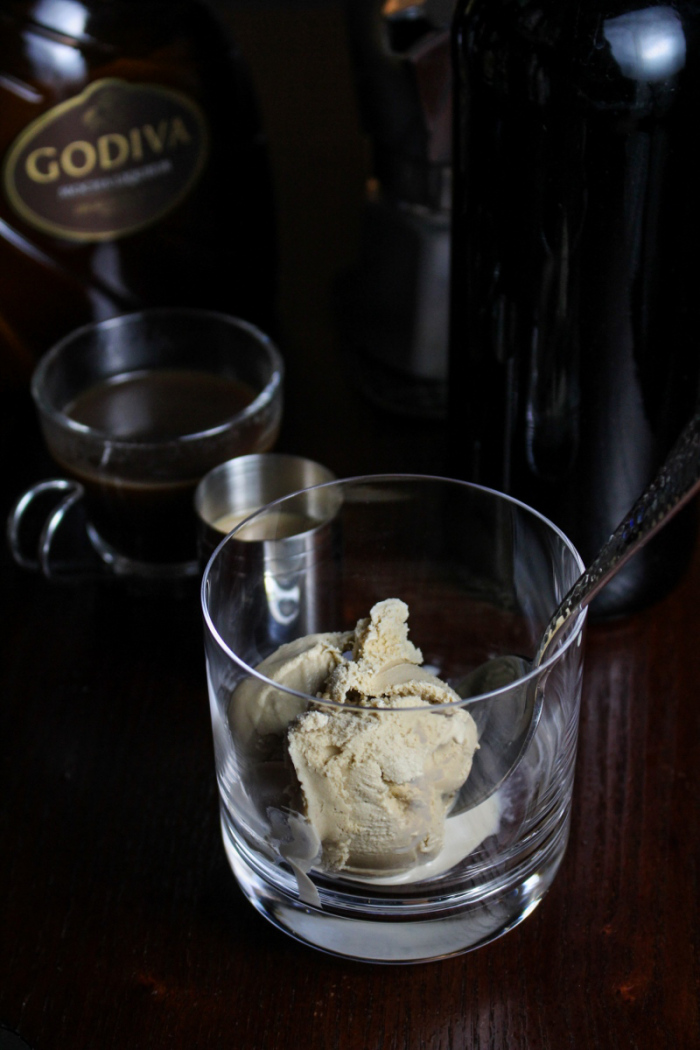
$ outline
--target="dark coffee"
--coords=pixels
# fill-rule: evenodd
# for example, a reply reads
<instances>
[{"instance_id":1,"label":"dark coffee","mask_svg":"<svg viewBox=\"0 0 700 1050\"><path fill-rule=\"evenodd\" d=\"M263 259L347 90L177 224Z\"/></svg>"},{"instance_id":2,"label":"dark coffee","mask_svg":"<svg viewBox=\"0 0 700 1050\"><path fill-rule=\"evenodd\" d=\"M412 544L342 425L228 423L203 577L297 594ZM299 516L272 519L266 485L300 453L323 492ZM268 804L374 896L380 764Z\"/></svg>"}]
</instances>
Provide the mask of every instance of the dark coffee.
<instances>
[{"instance_id":1,"label":"dark coffee","mask_svg":"<svg viewBox=\"0 0 700 1050\"><path fill-rule=\"evenodd\" d=\"M192 495L199 480L216 463L239 454L259 451L264 424L235 427L222 438L214 462L204 462L196 441L180 441L164 453L162 443L210 430L232 419L254 400L254 389L240 381L197 370L162 369L134 372L112 377L87 389L63 409L67 416L119 441L144 443L134 467L134 451L130 453L130 469L121 470L119 452L112 455L107 445L103 464L82 466L63 462L64 469L85 486L89 518L101 540L121 554L139 561L170 563L192 560L197 545Z\"/></svg>"},{"instance_id":2,"label":"dark coffee","mask_svg":"<svg viewBox=\"0 0 700 1050\"><path fill-rule=\"evenodd\" d=\"M64 408L65 414L74 420L118 439L157 442L170 440L207 430L226 422L239 413L254 400L255 394L251 387L238 380L192 369L150 369L111 377L87 389Z\"/></svg>"}]
</instances>

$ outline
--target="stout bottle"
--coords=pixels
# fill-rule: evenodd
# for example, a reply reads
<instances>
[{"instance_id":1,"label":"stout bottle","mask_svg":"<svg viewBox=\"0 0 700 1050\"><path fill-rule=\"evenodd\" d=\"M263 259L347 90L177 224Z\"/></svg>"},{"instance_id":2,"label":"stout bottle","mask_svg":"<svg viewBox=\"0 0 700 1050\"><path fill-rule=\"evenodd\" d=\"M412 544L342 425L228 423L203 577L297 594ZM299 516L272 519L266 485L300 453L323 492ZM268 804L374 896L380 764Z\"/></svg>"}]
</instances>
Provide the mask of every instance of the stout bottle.
<instances>
[{"instance_id":1,"label":"stout bottle","mask_svg":"<svg viewBox=\"0 0 700 1050\"><path fill-rule=\"evenodd\" d=\"M176 304L224 310L271 328L274 297L274 225L265 145L247 72L213 15L197 0L7 0L0 15L0 389L25 380L38 356L74 326L144 306Z\"/></svg>"},{"instance_id":2,"label":"stout bottle","mask_svg":"<svg viewBox=\"0 0 700 1050\"><path fill-rule=\"evenodd\" d=\"M657 5L613 0L461 0L454 24L456 99L455 181L450 369L450 433L454 472L513 494L550 516L572 539L588 562L656 471L697 402L700 365L700 155L695 138L700 116L700 10L689 0ZM679 578L695 539L694 510L685 511L624 569L597 601L598 614L620 613L657 598Z\"/></svg>"}]
</instances>

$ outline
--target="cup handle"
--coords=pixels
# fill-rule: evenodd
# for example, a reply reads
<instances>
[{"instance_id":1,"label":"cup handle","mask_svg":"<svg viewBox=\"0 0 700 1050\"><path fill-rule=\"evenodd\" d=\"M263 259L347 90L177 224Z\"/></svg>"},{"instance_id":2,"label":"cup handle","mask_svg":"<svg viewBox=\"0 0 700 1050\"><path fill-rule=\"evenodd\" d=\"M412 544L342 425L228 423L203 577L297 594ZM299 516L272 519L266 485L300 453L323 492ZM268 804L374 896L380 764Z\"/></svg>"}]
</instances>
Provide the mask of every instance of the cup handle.
<instances>
[{"instance_id":1,"label":"cup handle","mask_svg":"<svg viewBox=\"0 0 700 1050\"><path fill-rule=\"evenodd\" d=\"M55 582L78 582L107 575L106 568L89 540L83 500L84 488L77 482L61 479L51 479L36 484L24 492L15 503L8 517L7 526L8 543L14 560L23 568L42 573L48 579Z\"/></svg>"}]
</instances>

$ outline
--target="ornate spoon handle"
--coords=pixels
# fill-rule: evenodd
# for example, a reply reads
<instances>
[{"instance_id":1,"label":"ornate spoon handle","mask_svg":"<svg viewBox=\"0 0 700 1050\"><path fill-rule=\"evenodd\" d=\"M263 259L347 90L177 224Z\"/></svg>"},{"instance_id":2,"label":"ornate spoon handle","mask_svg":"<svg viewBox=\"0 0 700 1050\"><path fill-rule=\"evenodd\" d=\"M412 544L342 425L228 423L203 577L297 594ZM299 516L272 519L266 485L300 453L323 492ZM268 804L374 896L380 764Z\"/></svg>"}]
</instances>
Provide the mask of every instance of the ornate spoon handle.
<instances>
[{"instance_id":1,"label":"ornate spoon handle","mask_svg":"<svg viewBox=\"0 0 700 1050\"><path fill-rule=\"evenodd\" d=\"M675 515L700 489L700 409L686 426L659 472L618 526L589 567L582 574L563 600L547 626L534 661L534 667L539 665L551 643L572 616L587 605L624 563Z\"/></svg>"}]
</instances>

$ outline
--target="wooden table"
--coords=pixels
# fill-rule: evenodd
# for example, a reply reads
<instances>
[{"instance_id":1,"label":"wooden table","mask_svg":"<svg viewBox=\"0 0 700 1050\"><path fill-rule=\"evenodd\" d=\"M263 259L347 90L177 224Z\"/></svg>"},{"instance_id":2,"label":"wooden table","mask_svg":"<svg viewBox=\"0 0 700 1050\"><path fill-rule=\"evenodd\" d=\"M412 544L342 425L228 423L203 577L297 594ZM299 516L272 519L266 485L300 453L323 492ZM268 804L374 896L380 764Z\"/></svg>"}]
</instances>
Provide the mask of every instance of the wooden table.
<instances>
[{"instance_id":1,"label":"wooden table","mask_svg":"<svg viewBox=\"0 0 700 1050\"><path fill-rule=\"evenodd\" d=\"M699 556L675 594L631 619L589 628L571 843L553 888L534 914L504 938L469 955L430 965L383 967L346 962L303 948L271 927L245 902L229 870L221 845L197 592L176 601L135 598L111 586L52 586L13 565L3 548L0 572L0 1050L17 1050L23 1040L34 1050L174 1050L178 1048L276 1050L302 1045L308 1050L647 1050L692 1050L700 1045L700 732ZM311 200L329 170L317 165L324 134L338 135L331 113L314 112L320 135L310 143L304 200L296 187L298 156L286 152L279 116L276 160L282 183L284 349L290 363L287 412L281 448L316 457L343 475L384 470L440 471L445 457L440 425L392 420L356 394L334 343L328 308L329 274L352 253L356 201L343 213L339 238L297 249L299 229L321 230L333 209L332 192L318 213ZM0 405L1 514L24 485L51 472L26 398L6 397ZM337 14L312 7L314 34L340 44ZM263 65L267 56L252 7L240 23L242 35ZM301 12L282 21L287 41L306 33ZM361 168L355 144L347 155ZM336 95L347 106L347 86Z\"/></svg>"},{"instance_id":2,"label":"wooden table","mask_svg":"<svg viewBox=\"0 0 700 1050\"><path fill-rule=\"evenodd\" d=\"M647 1048L678 1050L700 1046L698 1006L700 735L698 615L699 558L675 594L631 619L590 628L571 842L550 894L525 924L490 946L448 962L397 968L352 964L305 949L271 928L244 900L227 866L220 838L197 592L176 601L136 598L111 586L56 586L15 567L3 549L0 654L0 1022L20 1034L34 1050L203 1047L286 1048L302 1034L307 1050L465 1050L469 1048ZM343 474L351 436L355 470L406 469L426 454L430 442L408 423L392 438L387 419L344 389L347 416L364 420L340 442L330 438L317 454ZM2 471L25 440L34 451L10 472L14 492L3 488L3 512L21 484L48 472L30 414L7 405L2 414Z\"/></svg>"}]
</instances>

